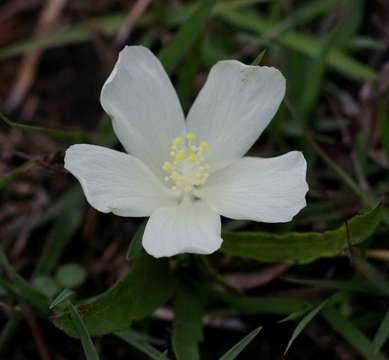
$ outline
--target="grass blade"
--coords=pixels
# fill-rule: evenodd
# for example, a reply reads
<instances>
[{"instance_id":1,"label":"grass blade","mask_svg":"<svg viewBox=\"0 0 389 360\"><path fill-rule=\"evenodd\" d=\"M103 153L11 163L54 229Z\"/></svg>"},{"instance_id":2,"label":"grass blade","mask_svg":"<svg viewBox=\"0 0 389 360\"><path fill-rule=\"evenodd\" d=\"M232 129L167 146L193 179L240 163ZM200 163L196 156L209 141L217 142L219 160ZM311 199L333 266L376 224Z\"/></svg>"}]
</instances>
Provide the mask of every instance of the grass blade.
<instances>
[{"instance_id":1,"label":"grass blade","mask_svg":"<svg viewBox=\"0 0 389 360\"><path fill-rule=\"evenodd\" d=\"M82 346L87 360L99 360L99 356L90 336L88 330L85 325L80 315L72 303L68 301L67 307L77 332L81 340Z\"/></svg>"},{"instance_id":2,"label":"grass blade","mask_svg":"<svg viewBox=\"0 0 389 360\"><path fill-rule=\"evenodd\" d=\"M358 81L368 81L376 79L376 72L370 68L342 52L335 49L329 52L327 60L328 65L345 76ZM217 13L224 21L231 25L236 26L242 29L250 30L260 35L274 27L275 23L267 19L261 17L253 13L245 13L241 11L231 10L222 10ZM311 58L317 58L320 54L320 42L312 36L301 34L292 31L288 31L280 34L274 38L275 41L288 48L303 54Z\"/></svg>"},{"instance_id":3,"label":"grass blade","mask_svg":"<svg viewBox=\"0 0 389 360\"><path fill-rule=\"evenodd\" d=\"M142 248L142 240L146 225L147 225L147 220L144 220L137 230L130 242L128 250L126 256L127 260L137 256L140 252Z\"/></svg>"},{"instance_id":4,"label":"grass blade","mask_svg":"<svg viewBox=\"0 0 389 360\"><path fill-rule=\"evenodd\" d=\"M388 310L382 322L381 323L373 340L373 348L375 355L379 352L381 348L388 339L389 337L389 310Z\"/></svg>"},{"instance_id":5,"label":"grass blade","mask_svg":"<svg viewBox=\"0 0 389 360\"><path fill-rule=\"evenodd\" d=\"M44 311L48 310L48 301L47 297L40 292L34 288L25 280L18 274L8 261L8 260L3 250L0 247L0 266L2 266L6 272L8 276L13 282L15 286L14 287L17 291L19 296L32 305Z\"/></svg>"},{"instance_id":6,"label":"grass blade","mask_svg":"<svg viewBox=\"0 0 389 360\"><path fill-rule=\"evenodd\" d=\"M69 289L63 289L52 302L49 307L51 309L53 309L60 304L68 300L75 295L74 291L73 291Z\"/></svg>"},{"instance_id":7,"label":"grass blade","mask_svg":"<svg viewBox=\"0 0 389 360\"><path fill-rule=\"evenodd\" d=\"M308 312L298 324L293 333L290 339L284 352L284 356L286 354L296 338L297 338L304 329L313 318L328 304L329 299L327 299L317 306L312 309L312 310Z\"/></svg>"},{"instance_id":8,"label":"grass blade","mask_svg":"<svg viewBox=\"0 0 389 360\"><path fill-rule=\"evenodd\" d=\"M147 355L150 359L157 360L169 360L169 358L163 353L159 351L146 341L140 338L137 334L130 330L118 332L113 333L118 337L126 342L130 345Z\"/></svg>"},{"instance_id":9,"label":"grass blade","mask_svg":"<svg viewBox=\"0 0 389 360\"><path fill-rule=\"evenodd\" d=\"M158 57L165 68L168 74L171 74L174 69L183 57L184 55L196 40L197 36L206 24L211 15L212 10L217 0L204 0L196 11L181 28L179 31L167 46L160 52Z\"/></svg>"},{"instance_id":10,"label":"grass blade","mask_svg":"<svg viewBox=\"0 0 389 360\"><path fill-rule=\"evenodd\" d=\"M259 333L262 329L262 327L258 327L258 328L249 333L249 334L240 341L235 345L226 353L219 359L221 360L234 360L244 349Z\"/></svg>"},{"instance_id":11,"label":"grass blade","mask_svg":"<svg viewBox=\"0 0 389 360\"><path fill-rule=\"evenodd\" d=\"M387 359L384 355L380 353L373 356L373 346L369 339L349 320L336 310L331 308L328 308L323 310L321 314L334 330L340 334L346 341L362 354L366 358L370 360L383 360Z\"/></svg>"},{"instance_id":12,"label":"grass blade","mask_svg":"<svg viewBox=\"0 0 389 360\"><path fill-rule=\"evenodd\" d=\"M31 160L15 168L8 173L0 179L0 191L4 188L18 177L30 169L35 165L35 161Z\"/></svg>"},{"instance_id":13,"label":"grass blade","mask_svg":"<svg viewBox=\"0 0 389 360\"><path fill-rule=\"evenodd\" d=\"M43 133L47 135L55 138L59 138L74 143L89 143L93 142L88 138L88 136L82 133L74 133L66 131L56 130L46 128L42 127L24 124L14 122L8 119L4 114L0 112L0 119L4 121L9 127L27 131L34 132Z\"/></svg>"}]
</instances>

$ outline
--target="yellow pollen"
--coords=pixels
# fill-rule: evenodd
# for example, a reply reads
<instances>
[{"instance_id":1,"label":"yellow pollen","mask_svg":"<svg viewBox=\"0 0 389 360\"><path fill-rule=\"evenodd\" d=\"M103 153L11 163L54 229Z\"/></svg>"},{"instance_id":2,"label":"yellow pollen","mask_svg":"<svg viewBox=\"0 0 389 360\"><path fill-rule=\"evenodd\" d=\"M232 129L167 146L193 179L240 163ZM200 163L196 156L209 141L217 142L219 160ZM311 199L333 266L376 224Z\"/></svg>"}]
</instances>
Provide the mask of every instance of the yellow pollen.
<instances>
[{"instance_id":1,"label":"yellow pollen","mask_svg":"<svg viewBox=\"0 0 389 360\"><path fill-rule=\"evenodd\" d=\"M192 133L188 133L183 137L177 137L173 139L170 149L170 154L171 160L166 162L162 165L162 169L166 174L164 180L169 183L172 190L179 193L191 193L196 188L204 184L207 180L209 176L209 165L205 163L205 152L208 148L208 144L204 141L194 142L196 135Z\"/></svg>"}]
</instances>

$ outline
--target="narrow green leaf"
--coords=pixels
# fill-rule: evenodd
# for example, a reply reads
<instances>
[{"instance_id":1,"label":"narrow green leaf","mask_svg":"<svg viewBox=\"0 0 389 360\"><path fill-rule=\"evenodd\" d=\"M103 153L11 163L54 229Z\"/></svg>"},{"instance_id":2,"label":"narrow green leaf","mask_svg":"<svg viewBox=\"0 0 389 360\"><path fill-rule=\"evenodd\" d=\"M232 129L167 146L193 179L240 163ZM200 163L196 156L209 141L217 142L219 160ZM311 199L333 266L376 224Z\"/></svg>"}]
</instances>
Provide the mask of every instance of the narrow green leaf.
<instances>
[{"instance_id":1,"label":"narrow green leaf","mask_svg":"<svg viewBox=\"0 0 389 360\"><path fill-rule=\"evenodd\" d=\"M297 284L309 286L318 288L327 289L346 291L352 292L373 293L381 294L381 292L378 292L366 282L358 279L342 280L326 280L310 278L295 277L289 276L283 276L281 279L287 282Z\"/></svg>"},{"instance_id":2,"label":"narrow green leaf","mask_svg":"<svg viewBox=\"0 0 389 360\"><path fill-rule=\"evenodd\" d=\"M381 272L376 268L364 259L360 257L354 257L353 259L355 267L362 276L372 285L381 291L385 295L389 296L389 282Z\"/></svg>"},{"instance_id":3,"label":"narrow green leaf","mask_svg":"<svg viewBox=\"0 0 389 360\"><path fill-rule=\"evenodd\" d=\"M266 49L265 49L261 51L253 61L251 64L251 65L255 66L260 64L263 58L266 53Z\"/></svg>"},{"instance_id":4,"label":"narrow green leaf","mask_svg":"<svg viewBox=\"0 0 389 360\"><path fill-rule=\"evenodd\" d=\"M377 113L378 122L380 127L380 132L382 144L386 157L389 161L389 121L388 110L384 99L381 95L378 100Z\"/></svg>"},{"instance_id":5,"label":"narrow green leaf","mask_svg":"<svg viewBox=\"0 0 389 360\"><path fill-rule=\"evenodd\" d=\"M75 294L73 290L67 289L63 289L51 303L49 308L52 309L73 297Z\"/></svg>"},{"instance_id":6,"label":"narrow green leaf","mask_svg":"<svg viewBox=\"0 0 389 360\"><path fill-rule=\"evenodd\" d=\"M227 304L228 305L239 312L239 314L265 314L288 315L294 312L302 311L308 309L308 305L304 300L295 298L267 297L259 297L228 293L222 292L212 291L208 293L210 299Z\"/></svg>"},{"instance_id":7,"label":"narrow green leaf","mask_svg":"<svg viewBox=\"0 0 389 360\"><path fill-rule=\"evenodd\" d=\"M67 25L60 29L41 36L39 36L11 45L0 48L0 59L4 59L13 56L19 55L38 47L42 47L63 46L83 42L93 38L96 34L96 29L107 35L114 34L127 20L127 15L123 13L118 13L97 18L79 23L72 26Z\"/></svg>"},{"instance_id":8,"label":"narrow green leaf","mask_svg":"<svg viewBox=\"0 0 389 360\"><path fill-rule=\"evenodd\" d=\"M147 220L144 220L137 230L130 242L126 257L127 259L128 260L134 257L138 256L142 248L142 240L145 228L147 224Z\"/></svg>"},{"instance_id":9,"label":"narrow green leaf","mask_svg":"<svg viewBox=\"0 0 389 360\"><path fill-rule=\"evenodd\" d=\"M174 69L183 57L184 55L196 40L197 35L201 32L210 17L211 12L217 0L203 0L199 7L196 11L181 28L168 45L163 48L158 57L165 68L168 74L171 74Z\"/></svg>"},{"instance_id":10,"label":"narrow green leaf","mask_svg":"<svg viewBox=\"0 0 389 360\"><path fill-rule=\"evenodd\" d=\"M369 81L375 79L376 75L375 71L339 50L332 50L328 55L327 62L332 68L345 76L358 81ZM275 24L271 20L260 17L254 13L232 10L222 10L217 13L225 22L231 25L237 26L242 29L250 30L260 35L273 28ZM317 58L320 54L320 42L313 37L305 34L300 34L293 31L287 31L279 34L273 40L288 48L296 51L312 58Z\"/></svg>"},{"instance_id":11,"label":"narrow green leaf","mask_svg":"<svg viewBox=\"0 0 389 360\"><path fill-rule=\"evenodd\" d=\"M12 337L20 323L23 317L20 311L19 311L15 309L10 315L10 316L6 323L3 327L0 336L0 352L1 352L7 343Z\"/></svg>"},{"instance_id":12,"label":"narrow green leaf","mask_svg":"<svg viewBox=\"0 0 389 360\"><path fill-rule=\"evenodd\" d=\"M249 333L249 334L240 341L221 357L220 360L233 360L237 358L237 357L244 349L259 333L262 329L262 327L258 327L258 328Z\"/></svg>"},{"instance_id":13,"label":"narrow green leaf","mask_svg":"<svg viewBox=\"0 0 389 360\"><path fill-rule=\"evenodd\" d=\"M78 191L72 192L71 193L62 204L62 206L57 214L58 217L49 233L36 266L34 276L39 276L46 275L54 269L65 247L75 234L79 227L83 218L85 202L81 195L79 188Z\"/></svg>"},{"instance_id":14,"label":"narrow green leaf","mask_svg":"<svg viewBox=\"0 0 389 360\"><path fill-rule=\"evenodd\" d=\"M69 300L67 307L69 312L75 328L81 341L84 352L87 360L100 360L96 349L93 343L87 328L81 317L79 313L71 302Z\"/></svg>"},{"instance_id":15,"label":"narrow green leaf","mask_svg":"<svg viewBox=\"0 0 389 360\"><path fill-rule=\"evenodd\" d=\"M133 320L141 319L148 315L171 298L176 287L176 279L174 275L170 270L168 261L165 259L155 259L145 253L137 258L134 268L111 288L105 292L93 298L86 300L77 306L89 331L92 336L99 336L128 328ZM67 313L50 318L54 324L70 336L77 337L77 333Z\"/></svg>"},{"instance_id":16,"label":"narrow green leaf","mask_svg":"<svg viewBox=\"0 0 389 360\"><path fill-rule=\"evenodd\" d=\"M175 296L174 307L174 313L173 334L172 343L174 352L177 360L196 360L200 359L198 346L203 337L202 329L203 301L198 289L193 288L187 284L181 284Z\"/></svg>"},{"instance_id":17,"label":"narrow green leaf","mask_svg":"<svg viewBox=\"0 0 389 360\"><path fill-rule=\"evenodd\" d=\"M0 191L4 188L18 177L30 169L35 165L35 161L31 160L19 166L12 170L0 179Z\"/></svg>"},{"instance_id":18,"label":"narrow green leaf","mask_svg":"<svg viewBox=\"0 0 389 360\"><path fill-rule=\"evenodd\" d=\"M9 262L2 248L0 248L0 266L2 266L8 276L13 282L14 288L17 292L19 296L32 305L44 311L48 310L48 300L46 296L33 287L25 280L18 274Z\"/></svg>"},{"instance_id":19,"label":"narrow green leaf","mask_svg":"<svg viewBox=\"0 0 389 360\"><path fill-rule=\"evenodd\" d=\"M91 143L91 140L85 134L81 133L74 133L66 131L54 130L42 127L24 124L14 122L8 119L4 114L0 112L0 119L4 121L10 127L27 131L34 132L43 133L49 136L69 141L73 143Z\"/></svg>"},{"instance_id":20,"label":"narrow green leaf","mask_svg":"<svg viewBox=\"0 0 389 360\"><path fill-rule=\"evenodd\" d=\"M297 233L277 234L261 232L254 232L224 233L223 236L224 241L221 250L225 253L266 262L308 263L322 257L330 257L335 256L347 248L345 224L343 224L340 228L320 233L311 232L303 233ZM370 237L375 231L381 221L383 213L383 205L379 205L372 210L361 215L357 215L349 221L349 226L351 234L352 244L356 245L361 243Z\"/></svg>"},{"instance_id":21,"label":"narrow green leaf","mask_svg":"<svg viewBox=\"0 0 389 360\"><path fill-rule=\"evenodd\" d=\"M312 319L328 304L328 303L329 298L317 306L315 307L306 314L298 324L293 333L290 339L284 352L285 356L291 346L295 340L300 334Z\"/></svg>"},{"instance_id":22,"label":"narrow green leaf","mask_svg":"<svg viewBox=\"0 0 389 360\"><path fill-rule=\"evenodd\" d=\"M130 345L147 355L150 359L157 360L169 360L169 358L163 353L154 348L151 344L139 337L139 335L132 330L127 330L123 331L114 333L115 335L126 342Z\"/></svg>"},{"instance_id":23,"label":"narrow green leaf","mask_svg":"<svg viewBox=\"0 0 389 360\"><path fill-rule=\"evenodd\" d=\"M342 336L345 340L369 360L384 360L388 358L380 353L373 355L373 346L369 339L348 319L336 310L332 308L325 308L321 313L325 320L330 324L332 328Z\"/></svg>"},{"instance_id":24,"label":"narrow green leaf","mask_svg":"<svg viewBox=\"0 0 389 360\"><path fill-rule=\"evenodd\" d=\"M386 343L389 337L389 310L388 310L377 331L373 340L373 345L374 353L377 354L380 350L382 346Z\"/></svg>"}]
</instances>

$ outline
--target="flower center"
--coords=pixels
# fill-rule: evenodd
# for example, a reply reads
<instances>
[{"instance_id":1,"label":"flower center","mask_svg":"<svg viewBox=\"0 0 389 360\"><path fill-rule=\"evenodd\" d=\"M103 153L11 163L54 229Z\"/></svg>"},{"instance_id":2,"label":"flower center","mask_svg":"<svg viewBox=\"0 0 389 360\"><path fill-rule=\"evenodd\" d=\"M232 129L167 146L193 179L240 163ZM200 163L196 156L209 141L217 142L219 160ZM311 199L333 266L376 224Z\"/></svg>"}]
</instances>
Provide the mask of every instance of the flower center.
<instances>
[{"instance_id":1,"label":"flower center","mask_svg":"<svg viewBox=\"0 0 389 360\"><path fill-rule=\"evenodd\" d=\"M194 188L204 184L208 178L209 174L209 165L205 163L204 153L207 149L208 145L205 141L195 142L196 137L194 133L189 133L184 137L178 137L173 140L171 145L170 152L171 160L164 163L162 167L163 171L167 173L165 180L170 186L173 191L190 193Z\"/></svg>"}]
</instances>

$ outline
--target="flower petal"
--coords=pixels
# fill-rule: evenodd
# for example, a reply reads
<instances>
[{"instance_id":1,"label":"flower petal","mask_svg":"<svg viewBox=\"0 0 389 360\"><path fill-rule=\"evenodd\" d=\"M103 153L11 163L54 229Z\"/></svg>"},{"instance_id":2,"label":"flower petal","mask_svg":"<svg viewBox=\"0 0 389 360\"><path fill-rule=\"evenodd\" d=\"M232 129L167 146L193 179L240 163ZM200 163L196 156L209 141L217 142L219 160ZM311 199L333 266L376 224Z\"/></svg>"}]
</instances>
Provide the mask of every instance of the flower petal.
<instances>
[{"instance_id":1,"label":"flower petal","mask_svg":"<svg viewBox=\"0 0 389 360\"><path fill-rule=\"evenodd\" d=\"M211 70L208 78L188 114L187 123L188 131L195 133L199 139L206 141L209 145L207 160L213 166L220 167L240 158L248 151L266 127L275 114L285 94L285 80L282 74L275 68L263 66L249 66L234 60L219 61Z\"/></svg>"},{"instance_id":2,"label":"flower petal","mask_svg":"<svg viewBox=\"0 0 389 360\"><path fill-rule=\"evenodd\" d=\"M147 49L141 46L127 46L120 52L118 60L111 74L103 86L100 100L105 111L112 117L114 131L127 152L137 157L143 161L157 174L162 174L161 165L168 159L171 141L178 136L182 136L185 132L185 124L183 112L176 93L166 73L158 59Z\"/></svg>"},{"instance_id":3,"label":"flower petal","mask_svg":"<svg viewBox=\"0 0 389 360\"><path fill-rule=\"evenodd\" d=\"M151 216L146 227L143 238L143 245L146 251L151 255L155 257L167 257L182 253L210 254L220 248L222 241L220 236L221 230L221 223L220 216L211 209L202 201L183 201L179 206L169 207L164 207L156 210Z\"/></svg>"},{"instance_id":4,"label":"flower petal","mask_svg":"<svg viewBox=\"0 0 389 360\"><path fill-rule=\"evenodd\" d=\"M246 219L270 223L290 221L300 210L306 206L305 195L309 189L306 180L306 162L302 153L297 151L293 151L278 157L272 158L257 158L245 157L212 174L205 185L195 193L203 199L218 213L224 216L235 219Z\"/></svg>"},{"instance_id":5,"label":"flower petal","mask_svg":"<svg viewBox=\"0 0 389 360\"><path fill-rule=\"evenodd\" d=\"M174 193L167 189L151 171L146 165L136 158L127 154L99 146L79 144L71 146L66 152L65 159L65 168L77 178L81 184L87 199L91 206L104 213L111 212L119 216L134 217L149 216L157 207L172 205L177 203Z\"/></svg>"}]
</instances>

